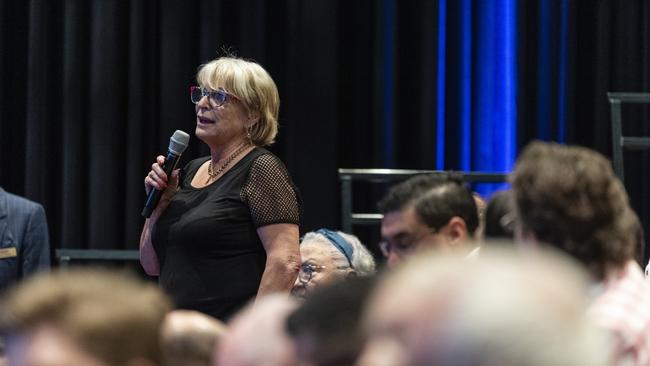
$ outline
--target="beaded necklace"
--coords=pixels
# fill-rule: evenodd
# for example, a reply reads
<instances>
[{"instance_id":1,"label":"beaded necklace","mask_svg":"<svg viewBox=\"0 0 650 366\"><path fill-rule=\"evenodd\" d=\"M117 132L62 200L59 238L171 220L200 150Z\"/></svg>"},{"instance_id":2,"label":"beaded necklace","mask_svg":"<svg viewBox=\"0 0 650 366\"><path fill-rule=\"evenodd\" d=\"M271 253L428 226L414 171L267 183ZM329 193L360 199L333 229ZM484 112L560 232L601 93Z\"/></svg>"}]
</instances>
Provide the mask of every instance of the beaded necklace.
<instances>
[{"instance_id":1,"label":"beaded necklace","mask_svg":"<svg viewBox=\"0 0 650 366\"><path fill-rule=\"evenodd\" d=\"M251 145L244 143L226 158L226 160L215 170L212 158L208 167L208 178L204 184L207 184L225 170L234 159Z\"/></svg>"}]
</instances>

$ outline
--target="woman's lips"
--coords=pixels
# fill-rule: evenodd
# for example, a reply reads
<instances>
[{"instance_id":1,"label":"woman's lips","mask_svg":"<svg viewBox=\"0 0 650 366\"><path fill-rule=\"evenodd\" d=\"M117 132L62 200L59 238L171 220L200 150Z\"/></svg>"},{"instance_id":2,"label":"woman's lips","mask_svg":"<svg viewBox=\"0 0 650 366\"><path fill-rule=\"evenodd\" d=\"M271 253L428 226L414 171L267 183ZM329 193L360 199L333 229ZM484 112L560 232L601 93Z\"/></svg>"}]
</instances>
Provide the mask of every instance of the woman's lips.
<instances>
[{"instance_id":1,"label":"woman's lips","mask_svg":"<svg viewBox=\"0 0 650 366\"><path fill-rule=\"evenodd\" d=\"M198 123L203 124L211 124L215 123L215 121L202 116L197 116L197 119Z\"/></svg>"}]
</instances>

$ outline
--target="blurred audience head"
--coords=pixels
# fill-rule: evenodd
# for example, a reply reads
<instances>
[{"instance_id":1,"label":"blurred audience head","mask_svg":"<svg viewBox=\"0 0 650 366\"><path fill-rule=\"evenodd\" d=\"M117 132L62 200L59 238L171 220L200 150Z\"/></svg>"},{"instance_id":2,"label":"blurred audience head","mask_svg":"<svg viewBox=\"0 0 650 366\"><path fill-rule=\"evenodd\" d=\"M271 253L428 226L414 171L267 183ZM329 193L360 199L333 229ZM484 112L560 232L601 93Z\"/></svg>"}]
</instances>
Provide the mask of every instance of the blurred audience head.
<instances>
[{"instance_id":1,"label":"blurred audience head","mask_svg":"<svg viewBox=\"0 0 650 366\"><path fill-rule=\"evenodd\" d=\"M165 317L161 331L162 361L162 366L208 366L212 365L212 359L216 345L227 329L224 324L218 320L202 313L194 311L184 310L174 310Z\"/></svg>"},{"instance_id":2,"label":"blurred audience head","mask_svg":"<svg viewBox=\"0 0 650 366\"><path fill-rule=\"evenodd\" d=\"M288 331L295 343L299 364L304 365L325 366L352 365L357 358L363 344L362 333L360 327L360 321L365 302L374 282L374 277L359 277L343 282L337 282L331 285L319 288L295 311L289 317L287 323Z\"/></svg>"},{"instance_id":3,"label":"blurred audience head","mask_svg":"<svg viewBox=\"0 0 650 366\"><path fill-rule=\"evenodd\" d=\"M249 305L236 315L228 325L228 330L225 335L220 341L215 354L215 366L292 366L297 365L296 361L295 348L287 333L286 322L288 315L297 308L298 304L296 300L284 294L273 294L258 299Z\"/></svg>"},{"instance_id":4,"label":"blurred audience head","mask_svg":"<svg viewBox=\"0 0 650 366\"><path fill-rule=\"evenodd\" d=\"M585 265L598 280L604 278L608 269L621 267L634 256L636 248L636 239L630 229L633 218L624 187L614 173L609 161L599 153L583 147L573 146L564 146L553 143L534 142L527 146L518 159L511 178L519 226L517 234L523 243L546 243L558 248L574 257Z\"/></svg>"},{"instance_id":5,"label":"blurred audience head","mask_svg":"<svg viewBox=\"0 0 650 366\"><path fill-rule=\"evenodd\" d=\"M372 275L375 271L375 262L372 255L356 236L339 231L334 231L326 229L319 230L305 234L300 244L300 251L302 262L298 277L295 282L292 293L296 297L303 298L307 296L316 288L338 281L356 277Z\"/></svg>"},{"instance_id":6,"label":"blurred audience head","mask_svg":"<svg viewBox=\"0 0 650 366\"><path fill-rule=\"evenodd\" d=\"M8 365L33 366L146 366L159 364L161 351L159 341L161 325L165 315L171 308L171 303L155 284L143 282L125 274L110 273L106 271L83 269L72 269L64 271L38 275L24 282L11 291L3 301L2 328L7 337L7 349Z\"/></svg>"},{"instance_id":7,"label":"blurred audience head","mask_svg":"<svg viewBox=\"0 0 650 366\"><path fill-rule=\"evenodd\" d=\"M431 175L418 175L396 185L391 188L378 204L379 210L383 215L381 230L383 240L381 244L382 251L387 258L387 264L392 267L403 260L408 254L425 249L436 249L440 251L456 251L468 253L472 248L468 243L474 236L479 224L477 208L472 192L456 177L449 175L445 176Z\"/></svg>"},{"instance_id":8,"label":"blurred audience head","mask_svg":"<svg viewBox=\"0 0 650 366\"><path fill-rule=\"evenodd\" d=\"M514 211L514 204L512 194L512 192L508 190L503 190L494 193L488 202L485 214L485 220L484 239L513 239L516 215Z\"/></svg>"},{"instance_id":9,"label":"blurred audience head","mask_svg":"<svg viewBox=\"0 0 650 366\"><path fill-rule=\"evenodd\" d=\"M535 257L518 255L513 249L493 249L481 253L481 257L470 266L460 257L451 257L430 253L416 258L388 275L378 286L369 300L364 322L369 339L357 364L362 366L403 365L471 366L513 365L524 366L605 365L607 359L600 334L593 329L584 317L588 285L587 277L572 261L540 252Z\"/></svg>"}]
</instances>

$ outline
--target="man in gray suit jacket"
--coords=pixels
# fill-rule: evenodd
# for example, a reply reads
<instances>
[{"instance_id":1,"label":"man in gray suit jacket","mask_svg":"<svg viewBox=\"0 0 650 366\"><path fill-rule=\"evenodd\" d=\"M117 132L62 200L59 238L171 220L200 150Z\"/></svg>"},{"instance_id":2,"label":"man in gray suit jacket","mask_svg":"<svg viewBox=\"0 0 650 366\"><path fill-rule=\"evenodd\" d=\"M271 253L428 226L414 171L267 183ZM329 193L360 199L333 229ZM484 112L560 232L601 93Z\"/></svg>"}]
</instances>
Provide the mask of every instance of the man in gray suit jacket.
<instances>
[{"instance_id":1,"label":"man in gray suit jacket","mask_svg":"<svg viewBox=\"0 0 650 366\"><path fill-rule=\"evenodd\" d=\"M44 208L39 204L9 193L0 188L0 292L18 280L42 269L48 269L50 265L50 255L48 229Z\"/></svg>"}]
</instances>

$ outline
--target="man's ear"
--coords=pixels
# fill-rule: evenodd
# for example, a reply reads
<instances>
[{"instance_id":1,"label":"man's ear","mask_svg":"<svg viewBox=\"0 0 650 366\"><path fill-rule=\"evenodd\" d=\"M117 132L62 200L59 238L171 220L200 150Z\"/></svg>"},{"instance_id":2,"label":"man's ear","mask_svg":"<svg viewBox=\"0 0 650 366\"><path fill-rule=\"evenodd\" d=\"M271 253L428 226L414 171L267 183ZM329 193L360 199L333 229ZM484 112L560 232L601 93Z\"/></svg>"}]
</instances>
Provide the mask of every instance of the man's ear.
<instances>
[{"instance_id":1,"label":"man's ear","mask_svg":"<svg viewBox=\"0 0 650 366\"><path fill-rule=\"evenodd\" d=\"M468 240L468 236L467 227L465 221L461 217L455 216L449 220L446 226L448 227L448 234L450 238L450 241L453 246L461 245Z\"/></svg>"}]
</instances>

